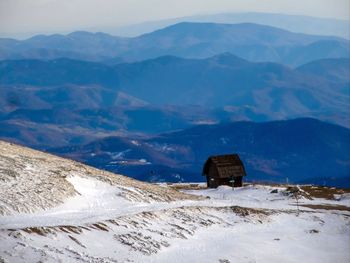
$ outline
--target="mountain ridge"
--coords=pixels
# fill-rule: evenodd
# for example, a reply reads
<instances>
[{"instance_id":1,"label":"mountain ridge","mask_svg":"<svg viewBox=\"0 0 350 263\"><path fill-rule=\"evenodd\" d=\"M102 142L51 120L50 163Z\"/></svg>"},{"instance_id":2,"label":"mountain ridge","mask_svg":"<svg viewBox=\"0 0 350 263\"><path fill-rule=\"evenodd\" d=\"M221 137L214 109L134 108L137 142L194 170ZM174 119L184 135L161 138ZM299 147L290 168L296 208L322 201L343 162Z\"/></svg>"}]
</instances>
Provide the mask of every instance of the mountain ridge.
<instances>
[{"instance_id":1,"label":"mountain ridge","mask_svg":"<svg viewBox=\"0 0 350 263\"><path fill-rule=\"evenodd\" d=\"M250 122L236 122L223 124L201 125L176 132L162 134L149 138L108 137L85 145L75 146L48 150L55 153L85 162L94 166L129 175L143 180L186 181L203 181L204 179L201 175L202 166L208 156L224 154L238 153L245 164L248 175L247 179L252 181L283 182L289 181L295 183L303 181L310 183L324 181L331 187L333 183L330 174L336 179L341 178L348 178L350 169L348 156L350 156L350 129L310 118L301 118L299 119L258 123Z\"/></svg>"},{"instance_id":2,"label":"mountain ridge","mask_svg":"<svg viewBox=\"0 0 350 263\"><path fill-rule=\"evenodd\" d=\"M302 70L268 62L253 63L227 53L205 59L188 59L169 56L133 63L123 63L114 66L66 59L47 61L0 61L0 110L1 134L5 137L11 136L21 140L30 138L31 146L39 147L42 142L45 146L45 130L49 134L56 133L57 142L77 140L80 129L83 139L93 134L130 131L135 132L157 133L186 128L197 123L212 123L242 120L265 121L276 119L286 119L307 116L329 121L349 127L349 117L347 113L349 105L349 80L346 63L337 63L337 58L330 64L321 62L322 66ZM6 130L17 131L9 134ZM81 72L86 72L81 76L76 76ZM34 130L39 135L34 137ZM328 76L327 72L334 72Z\"/></svg>"},{"instance_id":3,"label":"mountain ridge","mask_svg":"<svg viewBox=\"0 0 350 263\"><path fill-rule=\"evenodd\" d=\"M62 51L67 57L71 51L73 57L84 57L85 53L87 60L103 61L118 57L131 61L142 60L167 55L174 55L191 58L203 58L226 52L230 52L240 57L254 61L269 61L292 65L299 65L316 59L323 58L344 56L349 57L349 40L336 37L317 36L295 33L273 27L250 23L234 24L196 23L184 22L133 38L121 38L102 33L91 33L81 32L64 35L42 36L21 41L4 39L0 39L1 59L18 58L57 58ZM310 53L305 45L314 43L313 50L321 49L323 53ZM330 47L316 42L320 40L328 40L337 44ZM292 58L297 54L297 59ZM45 57L39 54L44 53Z\"/></svg>"},{"instance_id":4,"label":"mountain ridge","mask_svg":"<svg viewBox=\"0 0 350 263\"><path fill-rule=\"evenodd\" d=\"M110 27L109 32L114 32L114 34L132 37L156 30L180 22L204 22L219 23L234 24L247 22L277 27L293 32L317 35L336 35L345 38L349 38L349 25L347 20L339 19L322 18L309 16L272 13L245 12L243 13L223 13L203 15L191 16L155 21L150 21L139 24L136 24L122 27L115 29Z\"/></svg>"}]
</instances>

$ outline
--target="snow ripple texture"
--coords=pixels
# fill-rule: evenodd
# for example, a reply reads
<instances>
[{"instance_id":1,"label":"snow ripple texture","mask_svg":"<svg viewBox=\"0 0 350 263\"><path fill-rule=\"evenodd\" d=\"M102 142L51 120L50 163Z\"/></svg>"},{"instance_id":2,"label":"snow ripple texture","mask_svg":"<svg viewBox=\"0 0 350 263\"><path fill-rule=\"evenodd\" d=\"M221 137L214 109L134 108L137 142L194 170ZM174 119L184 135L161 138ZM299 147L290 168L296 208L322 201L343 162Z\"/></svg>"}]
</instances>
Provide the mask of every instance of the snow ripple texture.
<instances>
[{"instance_id":1,"label":"snow ripple texture","mask_svg":"<svg viewBox=\"0 0 350 263\"><path fill-rule=\"evenodd\" d=\"M194 199L198 199L198 197L183 194L171 189L154 185L143 183L121 175L114 174L87 166L80 163L9 143L0 141L0 187L1 191L0 200L0 215L10 215L18 213L30 213L49 209L58 205L62 204L70 197L80 194L69 181L69 177L82 177L96 179L114 186L118 186L122 191L121 196L128 200L138 202L167 201Z\"/></svg>"}]
</instances>

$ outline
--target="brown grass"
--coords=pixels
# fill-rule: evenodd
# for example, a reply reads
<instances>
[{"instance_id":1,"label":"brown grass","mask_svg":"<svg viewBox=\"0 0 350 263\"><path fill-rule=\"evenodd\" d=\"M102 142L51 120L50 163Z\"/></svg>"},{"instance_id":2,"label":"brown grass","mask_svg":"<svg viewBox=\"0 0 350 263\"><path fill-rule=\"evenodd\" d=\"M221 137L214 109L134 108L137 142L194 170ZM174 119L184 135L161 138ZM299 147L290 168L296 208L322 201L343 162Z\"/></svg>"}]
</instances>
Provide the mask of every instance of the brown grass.
<instances>
[{"instance_id":1,"label":"brown grass","mask_svg":"<svg viewBox=\"0 0 350 263\"><path fill-rule=\"evenodd\" d=\"M244 217L251 215L262 215L267 216L273 214L272 210L255 208L251 208L238 206L233 206L229 208L238 215Z\"/></svg>"},{"instance_id":2,"label":"brown grass","mask_svg":"<svg viewBox=\"0 0 350 263\"><path fill-rule=\"evenodd\" d=\"M315 186L305 185L307 186L300 186L300 188L306 192L313 198L322 198L330 200L334 200L335 199L334 195L340 195L346 193L350 193L350 189L330 188L329 187Z\"/></svg>"},{"instance_id":3,"label":"brown grass","mask_svg":"<svg viewBox=\"0 0 350 263\"><path fill-rule=\"evenodd\" d=\"M31 234L36 234L42 236L46 236L46 235L54 232L48 227L31 227L22 229L24 232Z\"/></svg>"},{"instance_id":4,"label":"brown grass","mask_svg":"<svg viewBox=\"0 0 350 263\"><path fill-rule=\"evenodd\" d=\"M100 230L108 232L109 230L108 231L108 226L106 224L99 222L101 223L95 223L91 225L90 224L90 228L97 229L95 230Z\"/></svg>"},{"instance_id":5,"label":"brown grass","mask_svg":"<svg viewBox=\"0 0 350 263\"><path fill-rule=\"evenodd\" d=\"M169 184L168 186L173 189L178 190L197 190L206 189L207 187L207 186L203 184L194 183L190 183L188 184Z\"/></svg>"},{"instance_id":6,"label":"brown grass","mask_svg":"<svg viewBox=\"0 0 350 263\"><path fill-rule=\"evenodd\" d=\"M307 207L312 209L319 210L317 209L327 210L331 210L346 211L350 212L350 207L348 207L343 205L339 205L321 204L299 204L299 206Z\"/></svg>"},{"instance_id":7,"label":"brown grass","mask_svg":"<svg viewBox=\"0 0 350 263\"><path fill-rule=\"evenodd\" d=\"M322 198L330 200L335 200L334 194L335 195L341 195L346 193L350 193L350 189L348 188L344 188L326 187L322 186L304 185L299 185L300 188L308 194L308 197L313 198ZM264 184L254 183L245 183L244 186L247 185L266 185L274 187L283 187L291 189L292 187L296 187L296 185L279 184L269 183Z\"/></svg>"},{"instance_id":8,"label":"brown grass","mask_svg":"<svg viewBox=\"0 0 350 263\"><path fill-rule=\"evenodd\" d=\"M73 233L78 234L82 233L82 231L80 227L66 225L64 226L59 226L58 228L62 231L66 233Z\"/></svg>"},{"instance_id":9,"label":"brown grass","mask_svg":"<svg viewBox=\"0 0 350 263\"><path fill-rule=\"evenodd\" d=\"M75 242L75 243L84 248L85 248L87 247L83 245L79 240L74 237L70 235L68 235L69 238Z\"/></svg>"}]
</instances>

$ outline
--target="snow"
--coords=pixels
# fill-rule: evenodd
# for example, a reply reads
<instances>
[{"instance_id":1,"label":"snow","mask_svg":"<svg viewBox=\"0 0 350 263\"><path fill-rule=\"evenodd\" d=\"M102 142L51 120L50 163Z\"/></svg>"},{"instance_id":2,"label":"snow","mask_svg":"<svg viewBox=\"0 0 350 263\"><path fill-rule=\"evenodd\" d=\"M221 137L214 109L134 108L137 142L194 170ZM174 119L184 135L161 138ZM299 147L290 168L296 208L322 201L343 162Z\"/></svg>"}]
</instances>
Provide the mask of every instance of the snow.
<instances>
[{"instance_id":1,"label":"snow","mask_svg":"<svg viewBox=\"0 0 350 263\"><path fill-rule=\"evenodd\" d=\"M254 184L239 188L234 188L227 186L219 186L218 188L198 190L188 190L183 192L195 195L200 195L210 197L213 202L217 201L224 205L238 205L248 207L283 209L293 208L296 204L296 199L286 193L286 187L276 187L260 185L252 185ZM315 198L311 200L304 198L298 200L299 204L317 204L340 205L350 206L350 201L349 194L344 194L336 196L334 200L319 199ZM272 190L277 190L277 193L271 193Z\"/></svg>"},{"instance_id":2,"label":"snow","mask_svg":"<svg viewBox=\"0 0 350 263\"><path fill-rule=\"evenodd\" d=\"M105 152L110 155L113 160L119 160L124 158L125 154L130 152L132 150L130 149L126 149L126 150L119 152Z\"/></svg>"},{"instance_id":3,"label":"snow","mask_svg":"<svg viewBox=\"0 0 350 263\"><path fill-rule=\"evenodd\" d=\"M87 167L83 165L51 156L18 148L14 151L8 144L7 151L0 154L0 164L6 169L6 174L0 174L4 180L0 180L2 192L0 207L5 207L10 213L0 216L0 262L199 262L205 263L288 262L294 263L305 262L346 263L350 262L350 194L337 194L334 200L300 197L296 207L296 200L284 186L250 185L233 189L224 185L214 189L205 189L202 184L197 190L174 191L168 184L152 185ZM43 197L50 198L50 202L43 201ZM49 184L50 180L62 185ZM179 184L185 188L186 184Z\"/></svg>"},{"instance_id":4,"label":"snow","mask_svg":"<svg viewBox=\"0 0 350 263\"><path fill-rule=\"evenodd\" d=\"M221 186L216 189L192 190L183 192L201 196L210 197L210 199L196 201L190 200L171 202L133 202L125 199L123 196L124 191L139 193L136 188L119 185L111 185L105 182L91 178L86 178L79 176L67 177L67 181L71 183L78 195L68 198L63 204L48 210L36 213L0 217L0 229L34 227L64 225L80 225L86 223L96 222L122 216L126 216L143 212L150 212L181 207L203 206L218 207L240 206L250 208L283 209L296 209L296 200L283 194L284 187L258 186L250 185L240 188L233 188L226 186ZM299 204L316 204L345 205L350 207L350 199L344 193L345 198L341 198L337 201L329 200L311 200L305 199L299 200ZM273 189L280 190L275 194L270 194ZM164 183L161 187L168 187ZM308 208L302 208L305 210L313 210Z\"/></svg>"},{"instance_id":5,"label":"snow","mask_svg":"<svg viewBox=\"0 0 350 263\"><path fill-rule=\"evenodd\" d=\"M163 144L157 143L145 143L149 146L159 151L166 152L173 152L177 150L172 146L166 143L161 143Z\"/></svg>"},{"instance_id":6,"label":"snow","mask_svg":"<svg viewBox=\"0 0 350 263\"><path fill-rule=\"evenodd\" d=\"M134 145L139 146L141 145L139 141L135 140L131 140L130 142Z\"/></svg>"},{"instance_id":7,"label":"snow","mask_svg":"<svg viewBox=\"0 0 350 263\"><path fill-rule=\"evenodd\" d=\"M285 187L278 187L250 185L238 189L222 186L217 189L208 189L185 191L189 193L211 197L203 200L195 200L164 202L133 202L121 197L127 186L114 186L96 179L73 176L67 179L79 194L70 198L63 204L44 212L0 217L2 231L0 231L0 257L11 262L25 262L29 257L32 261L47 260L44 262L81 262L204 262L324 262L349 262L350 258L349 246L350 242L350 212L315 210L306 208L297 212L294 199L282 193ZM300 203L317 204L331 204L335 203L350 206L349 199L339 201L321 199L315 200L302 199ZM21 228L41 226L42 231L49 231L45 236L24 232ZM62 226L76 227L75 232L61 231ZM270 193L274 189L278 189L277 193ZM138 191L129 187L128 191ZM97 226L103 227L106 231L102 230ZM163 184L162 188L169 187Z\"/></svg>"},{"instance_id":8,"label":"snow","mask_svg":"<svg viewBox=\"0 0 350 263\"><path fill-rule=\"evenodd\" d=\"M150 162L145 159L139 159L139 163L146 164L151 164L151 162Z\"/></svg>"},{"instance_id":9,"label":"snow","mask_svg":"<svg viewBox=\"0 0 350 263\"><path fill-rule=\"evenodd\" d=\"M105 182L90 178L85 178L78 176L67 177L67 179L74 187L78 195L67 198L63 204L48 210L36 213L6 216L0 217L0 229L34 227L64 225L80 225L84 223L96 222L116 217L139 213L145 211L153 211L162 209L171 208L187 205L194 205L191 201L176 202L172 203L164 202L149 203L143 202L134 202L126 200L121 194L126 190L139 194L135 188L119 185L113 186Z\"/></svg>"},{"instance_id":10,"label":"snow","mask_svg":"<svg viewBox=\"0 0 350 263\"><path fill-rule=\"evenodd\" d=\"M349 240L343 232L343 240L339 240L339 235L334 235L331 230L332 222L330 222L329 227L323 228L319 234L312 234L307 232L308 229L313 229L315 223L304 218L298 218L296 221L293 216L285 215L279 215L271 219L274 221L266 224L241 224L224 230L220 227L216 226L208 230L201 230L197 235L196 240L183 240L175 249L159 254L159 258L154 262L171 262L171 258L176 258L181 262L217 262L221 259L233 262L304 262L312 263L325 262L349 262L349 252L343 253L349 249Z\"/></svg>"}]
</instances>

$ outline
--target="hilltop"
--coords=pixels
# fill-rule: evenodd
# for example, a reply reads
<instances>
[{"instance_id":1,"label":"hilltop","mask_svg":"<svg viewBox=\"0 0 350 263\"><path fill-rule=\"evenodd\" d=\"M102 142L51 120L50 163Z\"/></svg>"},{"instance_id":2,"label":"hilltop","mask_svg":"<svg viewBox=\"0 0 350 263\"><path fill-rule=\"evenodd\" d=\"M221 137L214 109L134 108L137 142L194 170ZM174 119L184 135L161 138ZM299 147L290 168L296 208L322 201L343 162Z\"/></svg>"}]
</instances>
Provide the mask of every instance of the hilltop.
<instances>
[{"instance_id":1,"label":"hilltop","mask_svg":"<svg viewBox=\"0 0 350 263\"><path fill-rule=\"evenodd\" d=\"M75 182L86 184L80 187L91 187L92 191L94 187L101 186L107 190L114 187L115 191L108 193L112 195L120 196L120 199L126 198L126 200L147 202L156 201L166 201L187 199L191 199L191 196L180 194L176 191L145 183L120 175L113 174L106 171L99 170L76 162L2 141L0 141L0 188L3 190L0 198L0 214L5 215L13 215L17 213L26 213L43 211L59 205L71 198L79 195L79 191L75 187Z\"/></svg>"},{"instance_id":2,"label":"hilltop","mask_svg":"<svg viewBox=\"0 0 350 263\"><path fill-rule=\"evenodd\" d=\"M340 189L305 186L260 185L248 184L238 190L223 186L216 189L207 189L202 184L158 185L144 183L122 176L95 169L79 163L9 143L0 142L0 186L2 190L0 202L0 262L33 262L37 261L56 262L186 262L244 262L256 260L263 262L280 261L299 262L304 259L310 262L348 262L350 256L347 246L349 242L349 223L350 214L349 191ZM330 242L323 242L326 238Z\"/></svg>"}]
</instances>

